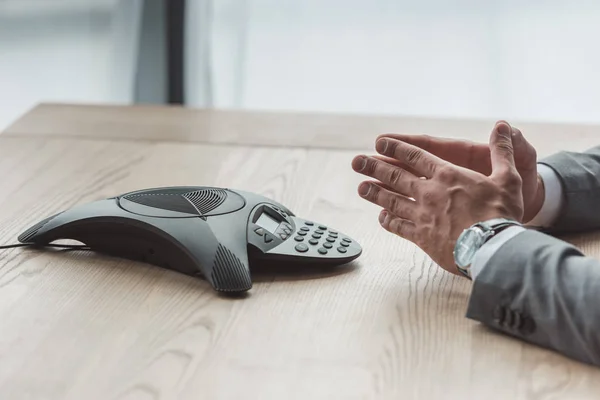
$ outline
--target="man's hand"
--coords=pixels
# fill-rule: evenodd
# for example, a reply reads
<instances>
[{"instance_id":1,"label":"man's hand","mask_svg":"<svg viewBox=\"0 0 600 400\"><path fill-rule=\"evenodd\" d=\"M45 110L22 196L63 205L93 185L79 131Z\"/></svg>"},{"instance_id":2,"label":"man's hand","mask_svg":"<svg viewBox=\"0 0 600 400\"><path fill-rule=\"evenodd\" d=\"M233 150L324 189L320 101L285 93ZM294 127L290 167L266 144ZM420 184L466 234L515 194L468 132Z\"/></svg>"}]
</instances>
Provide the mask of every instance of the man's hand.
<instances>
[{"instance_id":1,"label":"man's hand","mask_svg":"<svg viewBox=\"0 0 600 400\"><path fill-rule=\"evenodd\" d=\"M454 245L461 232L476 222L502 217L522 221L524 209L521 178L515 164L513 144L514 136L509 123L499 122L491 135L489 147L490 151L489 175L447 161L416 146L394 138L380 137L376 143L377 152L386 157L357 156L352 162L353 170L378 180L362 182L359 187L359 195L383 208L379 218L381 225L387 230L415 243L443 268L453 273L458 273L453 257Z\"/></svg>"},{"instance_id":2,"label":"man's hand","mask_svg":"<svg viewBox=\"0 0 600 400\"><path fill-rule=\"evenodd\" d=\"M418 147L451 163L488 176L492 173L489 144L475 143L467 141L432 137L424 135L385 134L378 137L396 139ZM542 181L537 172L537 156L535 148L526 140L519 129L512 127L512 136L515 164L523 182L522 189L524 209L523 223L527 223L537 215L544 201L544 189ZM398 165L398 161L378 157L383 160ZM497 123L505 123L504 121L500 121Z\"/></svg>"}]
</instances>

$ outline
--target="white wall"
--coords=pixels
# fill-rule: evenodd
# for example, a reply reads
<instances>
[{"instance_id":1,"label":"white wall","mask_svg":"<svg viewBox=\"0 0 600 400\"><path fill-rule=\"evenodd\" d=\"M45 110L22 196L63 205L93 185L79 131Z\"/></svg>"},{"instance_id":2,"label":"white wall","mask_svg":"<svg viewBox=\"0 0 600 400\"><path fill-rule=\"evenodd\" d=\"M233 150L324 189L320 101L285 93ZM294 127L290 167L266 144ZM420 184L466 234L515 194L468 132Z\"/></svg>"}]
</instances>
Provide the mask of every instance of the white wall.
<instances>
[{"instance_id":1,"label":"white wall","mask_svg":"<svg viewBox=\"0 0 600 400\"><path fill-rule=\"evenodd\" d=\"M260 109L375 113L587 122L600 122L600 46L600 1L528 0L450 0L189 0L188 4L187 93L190 105ZM131 103L134 99L140 0L0 0L0 130L36 103L46 101Z\"/></svg>"},{"instance_id":2,"label":"white wall","mask_svg":"<svg viewBox=\"0 0 600 400\"><path fill-rule=\"evenodd\" d=\"M516 0L461 0L213 0L200 0L190 4L196 14L209 13L213 16L209 46L202 38L206 36L206 24L190 28L189 92L192 105L265 109L381 113L462 117L482 117L557 121L600 122L600 1ZM194 65L204 67L203 74Z\"/></svg>"},{"instance_id":3,"label":"white wall","mask_svg":"<svg viewBox=\"0 0 600 400\"><path fill-rule=\"evenodd\" d=\"M128 103L132 101L135 63L137 47L138 0L96 0L92 1L70 0L0 0L0 130L38 102L44 101Z\"/></svg>"}]
</instances>

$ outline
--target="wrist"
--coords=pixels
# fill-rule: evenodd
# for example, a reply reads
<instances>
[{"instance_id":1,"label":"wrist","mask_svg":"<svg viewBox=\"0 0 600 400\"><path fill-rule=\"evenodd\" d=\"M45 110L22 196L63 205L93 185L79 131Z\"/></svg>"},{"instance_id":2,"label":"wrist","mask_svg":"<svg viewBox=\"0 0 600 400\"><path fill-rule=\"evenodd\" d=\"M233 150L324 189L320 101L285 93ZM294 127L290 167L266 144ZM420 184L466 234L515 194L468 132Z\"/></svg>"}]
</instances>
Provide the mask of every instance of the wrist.
<instances>
[{"instance_id":1,"label":"wrist","mask_svg":"<svg viewBox=\"0 0 600 400\"><path fill-rule=\"evenodd\" d=\"M521 223L513 219L501 218L495 218L488 220L479 222L464 230L459 237L455 244L453 255L455 264L459 272L468 278L472 278L471 270L471 266L476 255L479 249L490 240L507 228L514 226L521 226Z\"/></svg>"},{"instance_id":2,"label":"wrist","mask_svg":"<svg viewBox=\"0 0 600 400\"><path fill-rule=\"evenodd\" d=\"M536 192L532 202L530 206L526 208L525 213L523 218L523 222L526 223L530 222L541 210L545 201L545 185L542 177L538 172L536 180Z\"/></svg>"},{"instance_id":3,"label":"wrist","mask_svg":"<svg viewBox=\"0 0 600 400\"><path fill-rule=\"evenodd\" d=\"M471 279L475 281L484 268L488 268L489 261L491 260L495 253L499 251L506 243L519 234L525 231L525 227L516 225L515 226L511 226L501 231L483 245L476 253L470 269Z\"/></svg>"}]
</instances>

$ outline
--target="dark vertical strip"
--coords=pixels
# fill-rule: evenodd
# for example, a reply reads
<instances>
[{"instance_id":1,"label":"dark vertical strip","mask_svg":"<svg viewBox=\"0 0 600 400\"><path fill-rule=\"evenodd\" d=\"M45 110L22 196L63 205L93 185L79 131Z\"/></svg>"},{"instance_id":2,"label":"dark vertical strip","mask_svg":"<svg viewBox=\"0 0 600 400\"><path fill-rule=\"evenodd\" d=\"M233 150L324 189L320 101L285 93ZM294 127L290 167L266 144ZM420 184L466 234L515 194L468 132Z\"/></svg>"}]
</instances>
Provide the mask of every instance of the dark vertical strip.
<instances>
[{"instance_id":1,"label":"dark vertical strip","mask_svg":"<svg viewBox=\"0 0 600 400\"><path fill-rule=\"evenodd\" d=\"M135 78L135 103L146 104L165 104L167 101L167 96L168 74L167 69L166 20L165 1L143 0L142 4L137 62Z\"/></svg>"},{"instance_id":2,"label":"dark vertical strip","mask_svg":"<svg viewBox=\"0 0 600 400\"><path fill-rule=\"evenodd\" d=\"M186 0L165 0L166 18L167 72L167 76L168 94L167 99L169 104L185 104L185 81L184 76L185 72L184 68L185 60L185 12Z\"/></svg>"}]
</instances>

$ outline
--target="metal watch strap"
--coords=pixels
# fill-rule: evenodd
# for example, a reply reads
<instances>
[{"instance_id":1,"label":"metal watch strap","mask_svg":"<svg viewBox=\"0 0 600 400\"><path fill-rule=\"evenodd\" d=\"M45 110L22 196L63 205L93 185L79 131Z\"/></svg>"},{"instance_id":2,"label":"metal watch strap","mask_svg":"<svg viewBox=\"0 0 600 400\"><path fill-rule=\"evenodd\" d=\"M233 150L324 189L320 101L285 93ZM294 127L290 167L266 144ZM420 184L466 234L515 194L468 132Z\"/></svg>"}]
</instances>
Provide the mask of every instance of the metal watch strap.
<instances>
[{"instance_id":1,"label":"metal watch strap","mask_svg":"<svg viewBox=\"0 0 600 400\"><path fill-rule=\"evenodd\" d=\"M514 225L521 226L521 224L517 221L504 218L496 218L489 220L485 221L475 224L475 226L479 226L483 228L484 231L493 231L494 233L487 238L486 242L493 238L496 234L509 227Z\"/></svg>"},{"instance_id":2,"label":"metal watch strap","mask_svg":"<svg viewBox=\"0 0 600 400\"><path fill-rule=\"evenodd\" d=\"M494 237L500 232L509 227L514 226L522 226L522 224L517 221L504 218L497 218L473 224L470 228L476 227L482 230L483 232L488 233L492 232L493 233L485 236L487 236L484 242L485 244ZM458 270L465 276L469 279L472 279L470 271L471 269L471 265L465 268L462 268L457 265Z\"/></svg>"}]
</instances>

